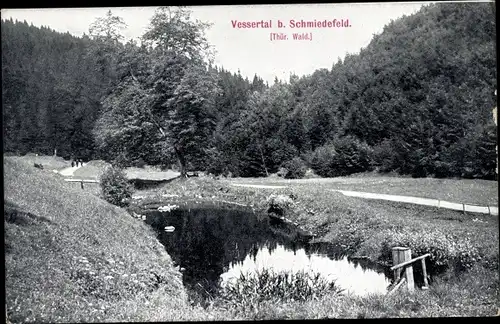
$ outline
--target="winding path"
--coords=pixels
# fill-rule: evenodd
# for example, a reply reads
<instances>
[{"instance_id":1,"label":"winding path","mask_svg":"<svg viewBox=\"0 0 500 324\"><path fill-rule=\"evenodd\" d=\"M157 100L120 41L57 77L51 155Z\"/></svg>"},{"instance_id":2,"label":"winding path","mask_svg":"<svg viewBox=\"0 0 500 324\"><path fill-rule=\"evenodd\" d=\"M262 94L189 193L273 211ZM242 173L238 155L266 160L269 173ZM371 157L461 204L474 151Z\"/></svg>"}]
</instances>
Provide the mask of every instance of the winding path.
<instances>
[{"instance_id":1,"label":"winding path","mask_svg":"<svg viewBox=\"0 0 500 324\"><path fill-rule=\"evenodd\" d=\"M73 176L74 172L78 169L82 167L81 165L79 166L75 166L66 168L59 171L57 172L60 174L64 176Z\"/></svg>"},{"instance_id":2,"label":"winding path","mask_svg":"<svg viewBox=\"0 0 500 324\"><path fill-rule=\"evenodd\" d=\"M417 197L394 195L371 193L365 192L351 191L330 189L331 191L343 193L343 195L368 199L375 199L407 203L430 206L441 208L457 210L461 211L488 214L498 216L498 206L488 206L466 205L468 204L450 202L442 200ZM248 184L230 184L234 186L256 188L280 189L288 187L286 186L258 185Z\"/></svg>"},{"instance_id":3,"label":"winding path","mask_svg":"<svg viewBox=\"0 0 500 324\"><path fill-rule=\"evenodd\" d=\"M498 215L498 206L485 206L469 205L461 203L455 203L442 200L425 198L407 196L393 195L381 194L362 192L339 190L333 190L331 191L339 192L347 196L364 198L369 199L374 199L391 201L409 203L423 205L469 212L482 213L494 215Z\"/></svg>"}]
</instances>

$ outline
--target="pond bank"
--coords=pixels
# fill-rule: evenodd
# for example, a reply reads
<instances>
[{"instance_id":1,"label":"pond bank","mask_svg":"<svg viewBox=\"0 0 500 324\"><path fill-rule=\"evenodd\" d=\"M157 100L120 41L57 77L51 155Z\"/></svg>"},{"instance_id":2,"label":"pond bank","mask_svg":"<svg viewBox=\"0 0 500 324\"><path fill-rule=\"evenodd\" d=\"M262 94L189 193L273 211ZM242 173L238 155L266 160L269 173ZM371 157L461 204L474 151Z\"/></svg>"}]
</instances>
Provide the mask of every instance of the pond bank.
<instances>
[{"instance_id":1,"label":"pond bank","mask_svg":"<svg viewBox=\"0 0 500 324\"><path fill-rule=\"evenodd\" d=\"M167 211L149 210L144 212L143 220L157 231L158 238L174 261L183 271L185 285L195 296L212 297L218 294L219 284L239 278L239 271L254 273L264 270L293 273L305 271L319 274L327 280L334 280L340 288L357 295L369 293L385 294L391 280L389 271L365 260L361 261L351 259L340 249L327 244L308 244L310 237L301 232L298 228L283 221L279 222L265 214L255 213L250 209L206 206L201 207L195 204L182 208L171 208Z\"/></svg>"},{"instance_id":2,"label":"pond bank","mask_svg":"<svg viewBox=\"0 0 500 324\"><path fill-rule=\"evenodd\" d=\"M316 235L311 243L325 243L340 247L345 250L353 257L374 261L387 266L391 265L391 247L400 245L410 247L415 256L431 253L428 267L449 267L451 271L462 268L460 276L453 276L451 281L443 286L446 291L443 296L426 297L422 300L426 305L431 299L438 305L440 299L453 291L465 290L469 292L460 296L448 296L453 300L460 300L458 304L467 305L470 309L457 312L467 316L475 312L484 313L486 308L480 305L472 296L479 292L495 304L497 300L492 297L490 288L486 289L484 285L496 285L498 264L498 217L486 215L467 215L451 210L436 210L428 206L409 205L393 202L366 200L329 191L326 187L314 183L306 186L278 189L273 193L287 195L292 194L297 197L286 218ZM185 201L193 201L211 203L222 201L250 206L256 212L267 213L268 205L269 191L256 188L235 187L228 185L226 181L219 181L206 178L176 180L160 189L142 191L138 194L145 197L134 202L135 207L145 206L174 204ZM465 278L470 271L482 273L480 282L469 283L470 287L464 286ZM424 308L442 316L449 314L456 314L457 310L446 308L440 310L429 304ZM441 287L439 275L434 282L434 287Z\"/></svg>"}]
</instances>

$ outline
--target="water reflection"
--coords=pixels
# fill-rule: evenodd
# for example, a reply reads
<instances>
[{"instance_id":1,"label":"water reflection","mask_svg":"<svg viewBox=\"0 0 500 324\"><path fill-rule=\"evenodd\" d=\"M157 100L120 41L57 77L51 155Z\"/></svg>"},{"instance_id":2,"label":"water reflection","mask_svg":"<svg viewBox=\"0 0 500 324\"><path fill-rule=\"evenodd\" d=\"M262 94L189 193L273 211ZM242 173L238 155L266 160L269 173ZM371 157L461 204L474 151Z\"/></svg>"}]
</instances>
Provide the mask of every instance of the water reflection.
<instances>
[{"instance_id":1,"label":"water reflection","mask_svg":"<svg viewBox=\"0 0 500 324\"><path fill-rule=\"evenodd\" d=\"M331 259L327 255L318 253L307 254L304 248L296 249L290 249L282 245L279 245L272 250L264 246L252 255L248 255L243 261L232 262L228 270L221 275L223 285L232 280L236 280L242 272L246 274L265 269L271 269L276 272L284 271L297 272L302 271L314 273L321 273L327 280L336 282L347 293L351 293L357 295L365 295L371 293L385 293L390 282L384 275L374 270L364 268L358 265L358 263L350 262L346 256L339 259Z\"/></svg>"},{"instance_id":2,"label":"water reflection","mask_svg":"<svg viewBox=\"0 0 500 324\"><path fill-rule=\"evenodd\" d=\"M222 284L239 275L240 271L248 272L266 267L275 270L297 271L302 270L319 272L329 279L336 279L338 284L348 292L360 295L372 292L384 293L390 282L381 270L375 271L373 266L351 262L337 250L326 244L320 245L305 244L292 240L294 235L283 234L271 224L267 216L239 209L206 208L185 210L179 209L168 212L153 211L147 214L146 222L158 231L158 237L176 264L183 268L183 283L192 296L202 295L202 297L215 296ZM175 226L175 232L164 232L165 226Z\"/></svg>"}]
</instances>

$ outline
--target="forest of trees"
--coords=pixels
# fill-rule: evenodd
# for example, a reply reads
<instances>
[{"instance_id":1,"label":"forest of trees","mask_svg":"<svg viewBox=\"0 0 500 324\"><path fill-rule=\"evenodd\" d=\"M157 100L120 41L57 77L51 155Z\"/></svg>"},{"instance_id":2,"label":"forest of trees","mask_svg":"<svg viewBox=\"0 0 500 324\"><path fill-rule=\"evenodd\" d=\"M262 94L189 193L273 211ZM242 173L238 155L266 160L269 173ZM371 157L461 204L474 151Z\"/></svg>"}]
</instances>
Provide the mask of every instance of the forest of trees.
<instances>
[{"instance_id":1,"label":"forest of trees","mask_svg":"<svg viewBox=\"0 0 500 324\"><path fill-rule=\"evenodd\" d=\"M168 167L178 164L180 171L199 170L236 176L266 176L283 168L309 167L319 175L329 177L374 170L423 177L427 176L495 179L497 128L492 118L492 110L496 105L496 32L494 3L444 3L425 6L418 13L392 21L358 53L332 63L331 69L321 69L301 78L292 74L287 82L276 81L269 86L256 74L252 80L210 64L211 48L204 36L204 31L209 25L189 20L189 11L182 8L159 8L139 44L132 41L124 44L120 32L125 23L110 12L90 26L89 35L80 38L10 20L2 20L2 98L4 122L4 152L52 154L55 148L60 156L107 160L121 166L150 164Z\"/></svg>"}]
</instances>

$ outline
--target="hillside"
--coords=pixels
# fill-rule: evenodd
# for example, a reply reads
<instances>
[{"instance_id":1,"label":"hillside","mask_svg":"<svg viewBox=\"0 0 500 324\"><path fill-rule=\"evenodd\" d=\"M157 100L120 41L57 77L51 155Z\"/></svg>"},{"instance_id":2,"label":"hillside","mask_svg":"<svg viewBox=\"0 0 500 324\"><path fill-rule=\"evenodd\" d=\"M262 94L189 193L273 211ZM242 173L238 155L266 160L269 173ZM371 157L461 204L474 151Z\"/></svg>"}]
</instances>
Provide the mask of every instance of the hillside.
<instances>
[{"instance_id":1,"label":"hillside","mask_svg":"<svg viewBox=\"0 0 500 324\"><path fill-rule=\"evenodd\" d=\"M186 297L178 271L174 269L171 259L148 226L128 215L125 211L107 203L93 195L70 185L50 170L35 169L31 163L5 157L4 162L4 205L6 285L6 305L8 317L11 322L39 321L51 322L58 321L68 322L112 320L119 321L141 320L147 313L147 319L154 318L156 313L162 313L162 318L178 319L195 317L194 309L187 310ZM162 307L152 310L153 304L161 302Z\"/></svg>"},{"instance_id":2,"label":"hillside","mask_svg":"<svg viewBox=\"0 0 500 324\"><path fill-rule=\"evenodd\" d=\"M497 140L496 127L492 119L492 112L496 99L494 93L497 86L496 53L495 5L490 3L439 3L426 6L411 16L405 16L388 23L380 34L375 35L369 44L357 54L349 54L335 62L332 56L332 68L312 71L310 75L301 77L292 74L288 83L276 82L268 88L257 88L257 76L252 84L240 76L219 72L222 95L217 98L216 108L220 113L214 137L216 150L208 152L208 168L215 173L224 172L243 177L263 176L275 172L294 157L300 157L321 176L338 176L373 170L392 172L419 177L495 179L495 144Z\"/></svg>"},{"instance_id":3,"label":"hillside","mask_svg":"<svg viewBox=\"0 0 500 324\"><path fill-rule=\"evenodd\" d=\"M154 52L136 44L85 36L80 38L10 20L2 20L2 76L6 151L24 153L30 151L51 154L56 147L62 157L73 156L134 166L143 164L168 166L182 160L188 169L245 177L264 176L276 172L294 158L299 158L321 176L331 177L375 170L419 177L495 179L497 129L492 119L497 84L495 3L439 3L427 5L414 14L391 21L358 54L347 54L343 59L331 58L332 69L319 69L306 76L291 75L288 82L277 81L269 86L256 74L252 81L221 66L200 66L186 74L186 60L177 61L167 57L158 58ZM185 143L181 160L153 126L156 119L172 127L166 129L169 139ZM188 83L200 100L209 103L201 108L170 90ZM173 123L161 107L170 102L179 119ZM209 81L210 87L195 86L199 80ZM191 38L179 30L178 39ZM120 18L110 14L101 21ZM194 23L194 30L203 33Z\"/></svg>"}]
</instances>

